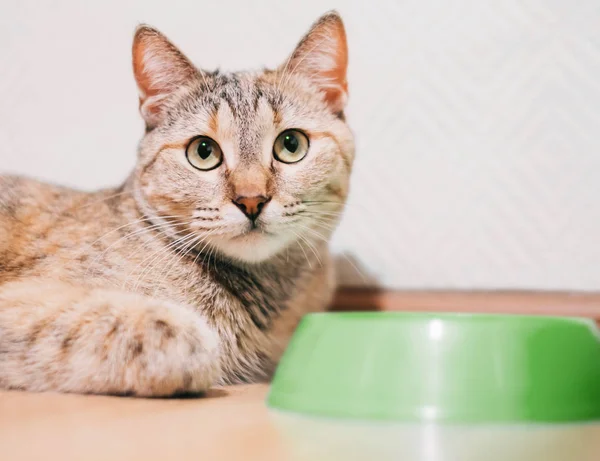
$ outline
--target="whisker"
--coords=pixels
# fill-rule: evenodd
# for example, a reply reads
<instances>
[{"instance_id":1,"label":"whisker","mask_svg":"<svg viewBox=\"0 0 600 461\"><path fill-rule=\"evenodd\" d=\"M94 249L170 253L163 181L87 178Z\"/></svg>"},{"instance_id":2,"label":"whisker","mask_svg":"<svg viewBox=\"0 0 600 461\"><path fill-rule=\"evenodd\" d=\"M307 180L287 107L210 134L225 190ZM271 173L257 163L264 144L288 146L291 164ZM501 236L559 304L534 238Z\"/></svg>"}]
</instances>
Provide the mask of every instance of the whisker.
<instances>
[{"instance_id":1,"label":"whisker","mask_svg":"<svg viewBox=\"0 0 600 461\"><path fill-rule=\"evenodd\" d=\"M197 234L187 233L187 234L173 241L163 248L160 249L154 253L155 257L147 264L144 267L138 278L140 283L144 279L145 275L149 274L154 268L162 266L165 260L165 266L162 271L166 270L177 256L186 249L189 243L194 243L199 236Z\"/></svg>"},{"instance_id":2,"label":"whisker","mask_svg":"<svg viewBox=\"0 0 600 461\"><path fill-rule=\"evenodd\" d=\"M98 261L112 248L118 244L134 236L138 236L156 231L160 231L161 228L168 228L177 226L182 223L172 223L170 224L157 224L146 227L129 233L121 237L111 244L106 248L89 263L86 268L85 277L87 277L89 271L95 264ZM90 247L93 245L91 243ZM98 242L99 240L95 241Z\"/></svg>"},{"instance_id":3,"label":"whisker","mask_svg":"<svg viewBox=\"0 0 600 461\"><path fill-rule=\"evenodd\" d=\"M373 215L373 210L369 208L365 205L360 203L355 202L351 202L331 201L324 200L320 201L304 201L301 203L310 207L315 207L321 205L343 205L343 209L357 209L363 212ZM326 210L329 211L335 211L333 210Z\"/></svg>"},{"instance_id":4,"label":"whisker","mask_svg":"<svg viewBox=\"0 0 600 461\"><path fill-rule=\"evenodd\" d=\"M201 254L203 254L204 249L209 245L209 242L207 241L208 237L214 233L214 231L212 231L206 235L206 239L202 241L205 242L204 246L199 250L197 252L196 256L193 261L193 264L196 264L198 259ZM204 258L203 258L202 263L203 265L204 259Z\"/></svg>"},{"instance_id":5,"label":"whisker","mask_svg":"<svg viewBox=\"0 0 600 461\"><path fill-rule=\"evenodd\" d=\"M321 240L326 243L328 243L328 239L326 238L321 234L315 230L307 226L298 225L297 223L297 225L306 230L310 232Z\"/></svg>"},{"instance_id":6,"label":"whisker","mask_svg":"<svg viewBox=\"0 0 600 461\"><path fill-rule=\"evenodd\" d=\"M127 190L121 192L109 195L100 199L89 202L79 206L73 209L72 211L77 211L99 203L101 203L120 196L133 193L133 191Z\"/></svg>"},{"instance_id":7,"label":"whisker","mask_svg":"<svg viewBox=\"0 0 600 461\"><path fill-rule=\"evenodd\" d=\"M364 282L368 282L368 280L364 273L354 264L346 254L342 253L341 254L341 255L353 268L363 281ZM326 242L327 240L319 233L309 227L302 226L304 227L304 228L312 233L317 237ZM323 219L322 217L319 219Z\"/></svg>"},{"instance_id":8,"label":"whisker","mask_svg":"<svg viewBox=\"0 0 600 461\"><path fill-rule=\"evenodd\" d=\"M192 235L187 235L178 239L177 239L166 247L162 248L153 254L156 255L144 266L142 262L135 267L143 266L142 269L132 286L132 291L136 291L139 285L143 283L147 274L150 274L155 267L156 267L166 259L176 257L171 250L173 248L177 248L177 246L188 242L192 239ZM122 286L126 285L128 280L135 274L135 268L130 273ZM179 248L175 254L182 249Z\"/></svg>"},{"instance_id":9,"label":"whisker","mask_svg":"<svg viewBox=\"0 0 600 461\"><path fill-rule=\"evenodd\" d=\"M174 241L154 252L137 265L131 270L123 283L122 289L125 289L127 283L131 275L135 272L137 268L142 266L145 267L136 279L132 291L136 290L138 285L142 280L146 273L153 268L157 259L164 255L168 257L171 254L170 249L184 243L187 243L190 239L195 237L197 234L187 234L184 236L174 240ZM147 265L143 266L146 261L151 260Z\"/></svg>"},{"instance_id":10,"label":"whisker","mask_svg":"<svg viewBox=\"0 0 600 461\"><path fill-rule=\"evenodd\" d=\"M303 212L321 214L328 214L337 216L341 216L344 214L344 210L339 211L333 210L317 210L309 208L305 208L307 209L300 210L299 212Z\"/></svg>"},{"instance_id":11,"label":"whisker","mask_svg":"<svg viewBox=\"0 0 600 461\"><path fill-rule=\"evenodd\" d=\"M92 246L107 236L124 228L130 226L146 221L151 221L155 218L149 217L145 217L120 226L111 230L107 232L87 246ZM183 218L180 216L165 216L167 217L162 217L163 219L176 218Z\"/></svg>"},{"instance_id":12,"label":"whisker","mask_svg":"<svg viewBox=\"0 0 600 461\"><path fill-rule=\"evenodd\" d=\"M311 215L309 214L304 216L312 222L316 222L327 223L327 224L333 226L331 227L336 227L340 223L340 219L337 217L326 216L320 215Z\"/></svg>"},{"instance_id":13,"label":"whisker","mask_svg":"<svg viewBox=\"0 0 600 461\"><path fill-rule=\"evenodd\" d=\"M354 263L345 253L341 253L340 255L353 267L356 272L361 278L363 282L368 283L368 279L367 278L364 274Z\"/></svg>"},{"instance_id":14,"label":"whisker","mask_svg":"<svg viewBox=\"0 0 600 461\"><path fill-rule=\"evenodd\" d=\"M315 247L306 237L301 235L302 234L298 234L300 238L304 241L315 256L319 264L319 266L322 266L322 262L319 256Z\"/></svg>"},{"instance_id":15,"label":"whisker","mask_svg":"<svg viewBox=\"0 0 600 461\"><path fill-rule=\"evenodd\" d=\"M210 247L209 250L205 255L202 260L202 263L200 264L204 265L204 261L206 260L208 265L206 269L207 271L207 273L210 269L210 255L211 251ZM200 251L199 252L199 253L203 253L204 251L208 246L210 242L207 241Z\"/></svg>"},{"instance_id":16,"label":"whisker","mask_svg":"<svg viewBox=\"0 0 600 461\"><path fill-rule=\"evenodd\" d=\"M345 205L348 203L344 201L320 200L302 200L301 203L304 204L328 204Z\"/></svg>"},{"instance_id":17,"label":"whisker","mask_svg":"<svg viewBox=\"0 0 600 461\"><path fill-rule=\"evenodd\" d=\"M294 231L291 232L294 234L295 234L297 238L296 242L299 246L301 250L304 255L310 269L312 269L312 265L305 250L304 249L301 243L300 236L299 234Z\"/></svg>"},{"instance_id":18,"label":"whisker","mask_svg":"<svg viewBox=\"0 0 600 461\"><path fill-rule=\"evenodd\" d=\"M334 231L336 228L335 226L329 225L326 223L322 222L318 220L313 220L314 224L326 230L330 231Z\"/></svg>"},{"instance_id":19,"label":"whisker","mask_svg":"<svg viewBox=\"0 0 600 461\"><path fill-rule=\"evenodd\" d=\"M212 259L215 271L217 269L216 260L217 252L217 248L218 247L214 246L210 248L209 247L208 267L209 271L210 270L210 266L211 260Z\"/></svg>"},{"instance_id":20,"label":"whisker","mask_svg":"<svg viewBox=\"0 0 600 461\"><path fill-rule=\"evenodd\" d=\"M314 214L310 212L306 212L308 213L303 213L299 215L311 219L319 219L328 222L332 222L339 223L341 220L341 216L330 215L324 214Z\"/></svg>"},{"instance_id":21,"label":"whisker","mask_svg":"<svg viewBox=\"0 0 600 461\"><path fill-rule=\"evenodd\" d=\"M165 267L159 276L161 282L157 283L154 291L152 296L156 296L157 290L161 286L163 282L167 281L169 275L174 267L178 265L187 254L199 243L206 239L206 236L198 235L196 239L192 239L190 243L186 244L182 249L178 250L175 254L176 256L179 255L179 257Z\"/></svg>"},{"instance_id":22,"label":"whisker","mask_svg":"<svg viewBox=\"0 0 600 461\"><path fill-rule=\"evenodd\" d=\"M368 280L364 273L354 264L346 254L342 253L341 254L341 255L354 269L364 282L368 282ZM313 229L309 227L304 226L300 226L309 231L318 238L325 242L329 242L325 239L326 238Z\"/></svg>"},{"instance_id":23,"label":"whisker","mask_svg":"<svg viewBox=\"0 0 600 461\"><path fill-rule=\"evenodd\" d=\"M141 247L134 248L128 255L126 260L130 260L134 255L139 253L141 249L145 250L147 247L157 243L157 237L152 235L152 231L155 231L164 236L165 240L169 242L173 241L173 235L172 235L162 231L178 227L179 225L184 226L194 223L190 221L181 223L164 224L158 225L147 232L142 232L137 235L142 240ZM172 233L176 236L184 233L187 235L187 230L179 230L175 229Z\"/></svg>"},{"instance_id":24,"label":"whisker","mask_svg":"<svg viewBox=\"0 0 600 461\"><path fill-rule=\"evenodd\" d=\"M197 251L197 253L192 262L192 265L195 266L197 262L199 257L204 249L208 244L208 237L214 233L214 231L212 231L205 235L203 240L194 246L196 246L196 247L203 242L206 242L202 249ZM188 288L186 288L186 295L188 291Z\"/></svg>"},{"instance_id":25,"label":"whisker","mask_svg":"<svg viewBox=\"0 0 600 461\"><path fill-rule=\"evenodd\" d=\"M333 219L337 218L341 218L343 215L343 213L339 213L322 211L306 210L304 210L297 213L299 215L320 216L329 217Z\"/></svg>"}]
</instances>

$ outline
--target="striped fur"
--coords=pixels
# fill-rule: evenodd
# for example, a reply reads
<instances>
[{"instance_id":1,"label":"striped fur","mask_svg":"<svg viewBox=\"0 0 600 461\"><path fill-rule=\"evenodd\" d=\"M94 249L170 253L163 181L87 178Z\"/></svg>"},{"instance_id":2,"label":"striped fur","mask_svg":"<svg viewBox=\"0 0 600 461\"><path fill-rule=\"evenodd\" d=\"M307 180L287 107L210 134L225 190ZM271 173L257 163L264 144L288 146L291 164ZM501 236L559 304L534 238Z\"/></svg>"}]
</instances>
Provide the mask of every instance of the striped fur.
<instances>
[{"instance_id":1,"label":"striped fur","mask_svg":"<svg viewBox=\"0 0 600 461\"><path fill-rule=\"evenodd\" d=\"M327 244L345 204L354 153L353 138L342 114L348 91L345 76L347 56L343 25L338 15L330 12L319 20L280 69L257 72L218 73L199 70L159 32L143 25L136 32L133 51L134 71L140 91L140 111L148 127L139 147L137 166L121 187L92 193L80 192L18 177L0 176L0 387L26 390L159 396L201 391L215 384L246 382L268 378L301 315L326 308L333 293L334 279ZM304 161L286 165L273 159L273 143L278 134L289 128L300 129L309 136L310 148ZM198 171L187 161L185 151L189 141L200 134L218 141L224 156L223 164L210 171ZM271 197L253 231L249 220L232 202L240 191Z\"/></svg>"}]
</instances>

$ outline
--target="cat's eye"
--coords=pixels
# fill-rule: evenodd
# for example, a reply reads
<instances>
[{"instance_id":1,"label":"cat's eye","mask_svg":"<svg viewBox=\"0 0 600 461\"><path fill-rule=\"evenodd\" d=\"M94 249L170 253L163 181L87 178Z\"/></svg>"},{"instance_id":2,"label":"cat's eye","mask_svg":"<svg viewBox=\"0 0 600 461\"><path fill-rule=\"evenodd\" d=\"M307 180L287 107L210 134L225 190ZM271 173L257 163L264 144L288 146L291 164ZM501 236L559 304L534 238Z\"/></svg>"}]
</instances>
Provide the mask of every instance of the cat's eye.
<instances>
[{"instance_id":1,"label":"cat's eye","mask_svg":"<svg viewBox=\"0 0 600 461\"><path fill-rule=\"evenodd\" d=\"M283 132L276 138L273 148L273 154L276 159L284 163L296 163L303 159L307 154L309 147L309 141L307 136L299 130L290 129Z\"/></svg>"},{"instance_id":2,"label":"cat's eye","mask_svg":"<svg viewBox=\"0 0 600 461\"><path fill-rule=\"evenodd\" d=\"M186 156L190 164L197 169L205 171L211 170L218 167L222 162L223 156L220 146L212 139L205 136L200 136L195 138L191 141L186 149Z\"/></svg>"}]
</instances>

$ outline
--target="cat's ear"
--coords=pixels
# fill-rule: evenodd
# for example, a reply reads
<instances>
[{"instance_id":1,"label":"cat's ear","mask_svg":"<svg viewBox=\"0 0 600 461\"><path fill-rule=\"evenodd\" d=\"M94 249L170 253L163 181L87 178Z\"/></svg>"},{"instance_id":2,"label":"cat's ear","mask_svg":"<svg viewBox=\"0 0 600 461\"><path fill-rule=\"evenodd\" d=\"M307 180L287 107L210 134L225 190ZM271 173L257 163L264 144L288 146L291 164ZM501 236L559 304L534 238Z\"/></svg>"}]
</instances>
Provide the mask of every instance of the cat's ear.
<instances>
[{"instance_id":1,"label":"cat's ear","mask_svg":"<svg viewBox=\"0 0 600 461\"><path fill-rule=\"evenodd\" d=\"M134 74L140 94L140 111L148 127L151 128L159 124L164 116L165 104L174 92L193 78L199 72L187 58L162 34L157 30L146 25L141 25L136 29L132 49Z\"/></svg>"},{"instance_id":2,"label":"cat's ear","mask_svg":"<svg viewBox=\"0 0 600 461\"><path fill-rule=\"evenodd\" d=\"M299 43L286 64L279 71L283 73L299 73L309 78L322 92L325 100L333 112L339 113L343 111L347 100L348 88L346 77L348 60L348 53L345 29L341 18L337 12L333 11L321 17L311 28Z\"/></svg>"}]
</instances>

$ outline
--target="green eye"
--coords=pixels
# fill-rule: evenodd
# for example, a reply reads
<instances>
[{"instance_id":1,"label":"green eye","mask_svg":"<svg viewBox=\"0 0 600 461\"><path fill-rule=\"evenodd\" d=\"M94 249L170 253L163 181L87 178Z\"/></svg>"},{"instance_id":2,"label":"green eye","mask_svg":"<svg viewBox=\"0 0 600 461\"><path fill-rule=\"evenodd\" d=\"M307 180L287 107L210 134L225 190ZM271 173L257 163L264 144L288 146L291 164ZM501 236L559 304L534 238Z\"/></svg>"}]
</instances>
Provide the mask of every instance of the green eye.
<instances>
[{"instance_id":1,"label":"green eye","mask_svg":"<svg viewBox=\"0 0 600 461\"><path fill-rule=\"evenodd\" d=\"M273 151L274 157L281 162L290 164L298 162L306 156L309 146L309 141L307 136L300 131L291 129L283 132L276 139L274 144Z\"/></svg>"},{"instance_id":2,"label":"green eye","mask_svg":"<svg viewBox=\"0 0 600 461\"><path fill-rule=\"evenodd\" d=\"M205 171L211 170L217 167L221 164L223 155L219 146L215 141L208 137L200 136L193 139L192 140L186 149L186 156L190 164L197 169Z\"/></svg>"}]
</instances>

